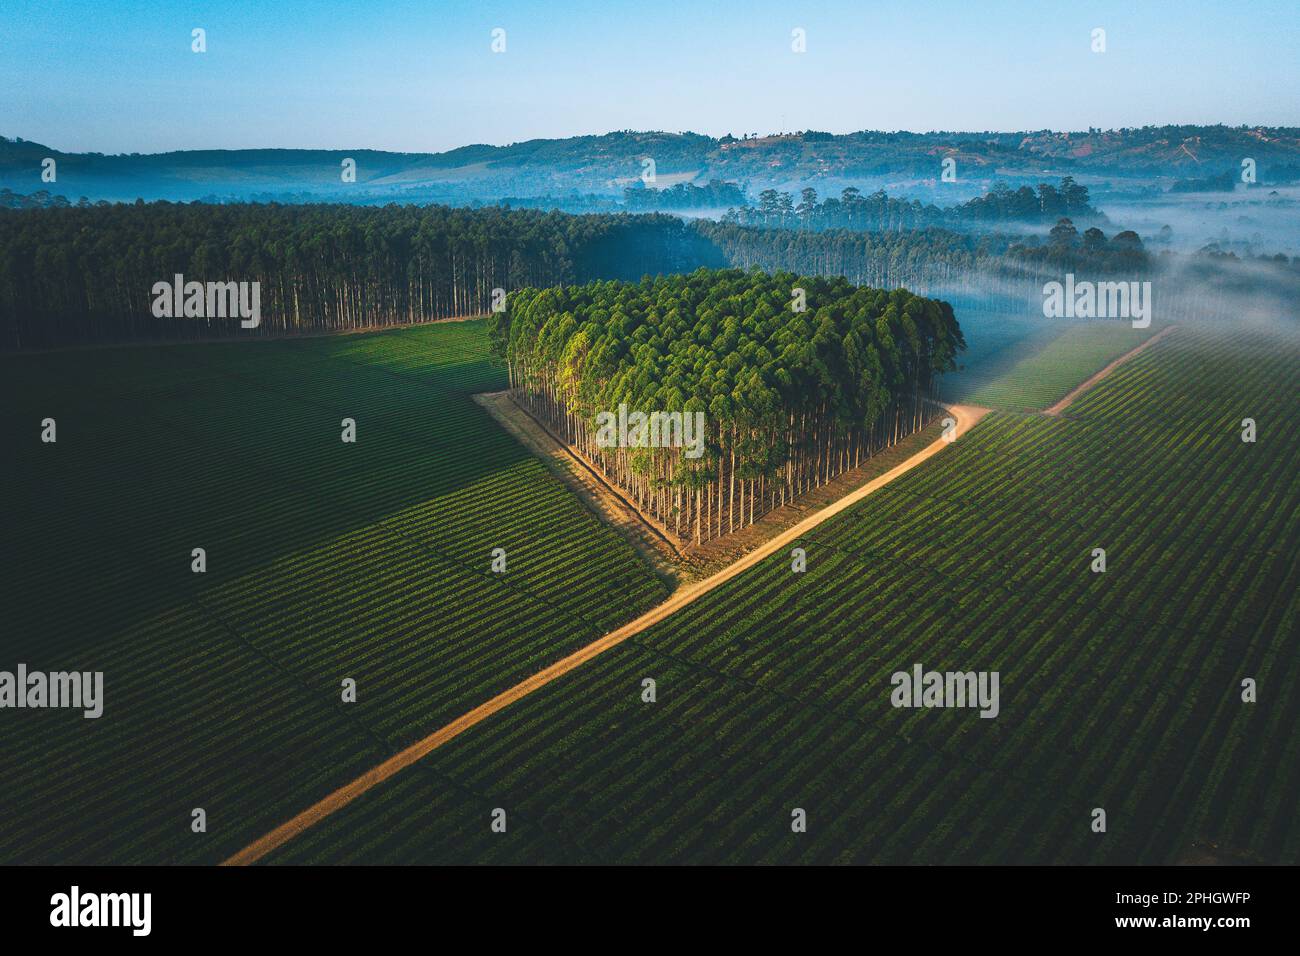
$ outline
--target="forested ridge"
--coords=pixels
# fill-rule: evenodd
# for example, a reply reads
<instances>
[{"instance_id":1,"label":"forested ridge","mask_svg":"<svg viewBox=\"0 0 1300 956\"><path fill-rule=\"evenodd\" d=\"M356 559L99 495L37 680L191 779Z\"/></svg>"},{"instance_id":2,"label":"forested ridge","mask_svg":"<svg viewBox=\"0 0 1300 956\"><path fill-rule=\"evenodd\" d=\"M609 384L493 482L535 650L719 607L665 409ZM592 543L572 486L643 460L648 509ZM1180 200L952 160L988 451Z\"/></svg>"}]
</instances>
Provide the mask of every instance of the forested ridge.
<instances>
[{"instance_id":1,"label":"forested ridge","mask_svg":"<svg viewBox=\"0 0 1300 956\"><path fill-rule=\"evenodd\" d=\"M345 156L357 159L358 187L389 191L389 199L407 200L411 188L441 192L439 201L523 195L611 192L610 185L640 175L644 158L653 158L660 176L689 174L702 183L712 179L755 184L755 189L822 179L939 178L943 158L956 159L962 179L987 180L996 175L1022 179L1040 176L1043 170L1118 177L1139 174L1167 175L1169 171L1236 168L1244 155L1258 160L1261 183L1274 183L1300 159L1300 129L1280 127L1236 127L1191 125L1084 131L863 131L836 135L815 131L707 136L698 133L624 130L562 139L522 141L503 146L468 145L442 153L395 153L362 149L332 150L281 149L199 150L152 154L110 155L64 152L51 145L0 138L0 184L18 188L46 156L58 159L60 174L80 194L145 195L155 198L196 198L213 193L247 198L250 193L321 192L353 199L339 182L339 163Z\"/></svg>"},{"instance_id":2,"label":"forested ridge","mask_svg":"<svg viewBox=\"0 0 1300 956\"><path fill-rule=\"evenodd\" d=\"M923 426L937 411L930 401L937 375L952 369L965 341L950 305L908 293L854 286L844 278L702 269L688 275L648 278L638 283L599 281L576 287L521 290L511 295L507 309L492 316L492 347L508 363L511 384L522 402L564 440L576 448L676 536L700 542L751 524L762 514L827 481ZM640 413L704 413L704 453L694 458L683 447L609 446L598 441L597 417L622 407Z\"/></svg>"}]
</instances>

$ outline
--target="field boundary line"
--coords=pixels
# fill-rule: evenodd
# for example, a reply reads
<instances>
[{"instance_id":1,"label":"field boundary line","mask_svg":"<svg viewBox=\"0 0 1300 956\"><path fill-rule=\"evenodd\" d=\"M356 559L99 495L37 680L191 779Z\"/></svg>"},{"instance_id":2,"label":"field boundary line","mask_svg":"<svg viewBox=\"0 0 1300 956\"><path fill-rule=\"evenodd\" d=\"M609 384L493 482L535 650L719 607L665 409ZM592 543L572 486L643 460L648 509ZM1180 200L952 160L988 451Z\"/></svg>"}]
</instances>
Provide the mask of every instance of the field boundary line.
<instances>
[{"instance_id":1,"label":"field boundary line","mask_svg":"<svg viewBox=\"0 0 1300 956\"><path fill-rule=\"evenodd\" d=\"M1144 341L1137 346L1112 361L1099 371L1069 392L1064 398L1045 410L1041 414L1057 417L1076 400L1110 374L1118 367L1131 359L1176 329L1176 326L1168 326Z\"/></svg>"},{"instance_id":2,"label":"field boundary line","mask_svg":"<svg viewBox=\"0 0 1300 956\"><path fill-rule=\"evenodd\" d=\"M576 454L518 402L514 401L508 389L501 392L480 392L472 398L499 424L546 466L550 472L605 524L612 525L654 568L655 574L676 586L679 570L674 562L682 558L682 549L654 523L585 459Z\"/></svg>"},{"instance_id":3,"label":"field boundary line","mask_svg":"<svg viewBox=\"0 0 1300 956\"><path fill-rule=\"evenodd\" d=\"M991 410L976 406L946 405L956 422L951 441L943 436L901 463L791 527L712 576L694 584L686 586L649 611L524 680L402 750L315 803L222 862L222 866L251 865L343 807L482 721L594 658L656 624L807 534L814 528L851 507L934 456L977 424Z\"/></svg>"},{"instance_id":4,"label":"field boundary line","mask_svg":"<svg viewBox=\"0 0 1300 956\"><path fill-rule=\"evenodd\" d=\"M173 338L157 337L123 341L98 342L80 345L62 345L39 348L0 348L0 357L78 352L103 349L220 344L245 344L261 342L281 342L299 339L312 339L393 332L433 325L474 321L489 318L490 312L429 319L421 319L370 326L308 331L276 331L248 337L235 334L224 336L199 336L191 338Z\"/></svg>"},{"instance_id":5,"label":"field boundary line","mask_svg":"<svg viewBox=\"0 0 1300 956\"><path fill-rule=\"evenodd\" d=\"M515 407L556 443L565 454L611 494L651 532L673 550L675 556L679 558L684 556L686 550L668 530L666 525L646 514L625 491L609 480L597 466L586 458L580 451L566 442L522 403L516 400L510 389L502 395Z\"/></svg>"}]
</instances>

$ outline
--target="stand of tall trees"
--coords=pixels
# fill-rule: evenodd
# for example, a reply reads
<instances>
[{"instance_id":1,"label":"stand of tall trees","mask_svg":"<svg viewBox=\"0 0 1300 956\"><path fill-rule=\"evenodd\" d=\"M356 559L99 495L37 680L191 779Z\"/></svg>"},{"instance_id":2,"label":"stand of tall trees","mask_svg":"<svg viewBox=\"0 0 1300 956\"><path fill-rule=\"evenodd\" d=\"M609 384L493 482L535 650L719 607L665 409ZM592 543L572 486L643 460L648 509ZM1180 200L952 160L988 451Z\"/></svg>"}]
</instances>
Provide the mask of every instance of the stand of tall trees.
<instances>
[{"instance_id":1,"label":"stand of tall trees","mask_svg":"<svg viewBox=\"0 0 1300 956\"><path fill-rule=\"evenodd\" d=\"M486 313L493 305L493 290L581 282L597 277L638 278L644 274L690 270L711 260L707 241L678 218L665 215L572 215L525 210L400 206L133 203L0 210L0 347L28 348L116 341L270 335L299 331L348 330ZM238 318L153 316L154 283L172 281L176 273L197 282L259 282L262 320L256 329L240 329Z\"/></svg>"},{"instance_id":2,"label":"stand of tall trees","mask_svg":"<svg viewBox=\"0 0 1300 956\"><path fill-rule=\"evenodd\" d=\"M507 361L515 398L622 489L666 531L695 544L748 526L768 511L816 487L924 426L938 411L931 401L938 374L953 369L964 340L950 305L906 292L857 287L844 279L701 268L689 275L519 291L492 321L493 349ZM694 456L680 443L608 444L598 429L600 413L617 414L621 404L631 413L704 414L702 455Z\"/></svg>"},{"instance_id":3,"label":"stand of tall trees","mask_svg":"<svg viewBox=\"0 0 1300 956\"><path fill-rule=\"evenodd\" d=\"M786 269L807 274L844 276L854 283L883 288L914 288L927 282L947 282L958 276L972 274L1008 249L1009 241L1002 236L977 236L940 229L929 229L910 232L862 232L842 229L814 232L756 227L726 222L697 221L693 227L715 245L728 265L745 269L758 268L768 271Z\"/></svg>"},{"instance_id":4,"label":"stand of tall trees","mask_svg":"<svg viewBox=\"0 0 1300 956\"><path fill-rule=\"evenodd\" d=\"M945 207L889 196L882 189L864 196L856 186L843 189L839 197L827 197L819 201L815 188L804 187L797 198L793 194L771 189L763 190L754 206L738 205L727 213L726 220L737 224L810 231L834 229L874 232L900 232L936 227L957 228L970 225L1013 222L1049 225L1064 217L1102 218L1102 214L1090 205L1088 188L1067 175L1056 184L1039 183L1035 189L1026 185L1013 190L1004 183L995 184L989 192L959 204Z\"/></svg>"},{"instance_id":5,"label":"stand of tall trees","mask_svg":"<svg viewBox=\"0 0 1300 956\"><path fill-rule=\"evenodd\" d=\"M807 231L746 226L731 222L697 221L692 227L712 244L728 265L766 270L789 269L818 275L842 275L854 283L886 288L904 287L922 293L933 288L1040 297L1042 283L1073 271L1080 277L1136 277L1149 275L1157 265L1135 232L1122 231L1109 238L1099 228L1091 227L1080 234L1070 220L1062 218L1043 236L1012 236L1000 233L975 234L936 228L899 232L863 232L845 229Z\"/></svg>"},{"instance_id":6,"label":"stand of tall trees","mask_svg":"<svg viewBox=\"0 0 1300 956\"><path fill-rule=\"evenodd\" d=\"M1150 256L1138 235L1124 230L1108 237L1096 226L1080 230L1064 217L1041 237L928 228L914 231L800 230L701 220L689 223L665 214L571 214L493 207L212 204L70 202L45 192L21 198L9 193L0 209L0 350L141 340L240 337L369 328L485 313L493 307L493 291L548 286L685 273L701 267L733 267L845 277L853 284L920 293L1022 295L1031 311L1041 305L1042 284L1064 276L1132 279L1170 273L1187 264L1206 272L1214 246L1198 257ZM256 328L241 328L239 319L192 316L161 318L152 314L153 286L179 275L196 282L259 282L262 323ZM1213 259L1216 282L1275 284L1283 301L1293 301L1299 260L1280 256Z\"/></svg>"},{"instance_id":7,"label":"stand of tall trees","mask_svg":"<svg viewBox=\"0 0 1300 956\"><path fill-rule=\"evenodd\" d=\"M630 210L660 210L709 208L716 209L745 205L747 200L743 187L737 183L713 179L704 186L698 186L692 183L679 183L664 189L649 187L639 181L623 190L623 201Z\"/></svg>"}]
</instances>

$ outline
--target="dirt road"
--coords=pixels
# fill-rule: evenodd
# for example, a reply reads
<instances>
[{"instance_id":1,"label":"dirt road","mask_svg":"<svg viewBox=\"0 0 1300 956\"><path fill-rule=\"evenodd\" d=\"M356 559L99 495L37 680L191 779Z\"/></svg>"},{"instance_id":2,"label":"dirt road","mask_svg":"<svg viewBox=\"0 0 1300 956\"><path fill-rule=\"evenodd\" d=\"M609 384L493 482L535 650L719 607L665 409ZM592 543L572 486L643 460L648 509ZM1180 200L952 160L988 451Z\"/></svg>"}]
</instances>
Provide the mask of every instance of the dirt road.
<instances>
[{"instance_id":1,"label":"dirt road","mask_svg":"<svg viewBox=\"0 0 1300 956\"><path fill-rule=\"evenodd\" d=\"M1176 326L1168 326L1136 347L1113 361L1074 389L1058 402L1044 411L1046 415L1057 416L1083 394L1112 372L1120 365L1129 360L1174 330Z\"/></svg>"},{"instance_id":2,"label":"dirt road","mask_svg":"<svg viewBox=\"0 0 1300 956\"><path fill-rule=\"evenodd\" d=\"M941 437L910 458L788 529L713 576L682 589L651 610L507 690L426 737L414 743L306 809L224 861L222 865L249 865L260 859L473 726L615 646L644 631L806 535L810 531L941 452L951 442ZM952 440L960 438L989 411L981 407L953 405L948 407L955 422Z\"/></svg>"}]
</instances>

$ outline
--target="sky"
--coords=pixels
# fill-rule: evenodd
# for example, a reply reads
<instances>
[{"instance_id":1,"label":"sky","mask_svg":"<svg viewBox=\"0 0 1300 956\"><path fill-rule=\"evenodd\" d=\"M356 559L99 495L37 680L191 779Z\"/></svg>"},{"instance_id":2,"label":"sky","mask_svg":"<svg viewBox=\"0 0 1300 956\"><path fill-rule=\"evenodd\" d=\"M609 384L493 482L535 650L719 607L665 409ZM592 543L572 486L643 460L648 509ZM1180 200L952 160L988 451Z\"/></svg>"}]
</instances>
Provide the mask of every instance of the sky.
<instances>
[{"instance_id":1,"label":"sky","mask_svg":"<svg viewBox=\"0 0 1300 956\"><path fill-rule=\"evenodd\" d=\"M63 151L156 152L176 149L278 147L438 151L474 143L500 144L626 129L700 132L713 135L796 131L1086 129L1173 123L1300 126L1300 0L1071 2L1015 0L824 0L816 3L718 0L449 2L445 0L185 3L141 0L0 0L0 135L29 139ZM206 53L191 51L194 28L206 30ZM505 52L492 52L494 29L505 30ZM796 28L805 31L806 53L791 50ZM1093 30L1105 30L1105 52L1093 52Z\"/></svg>"}]
</instances>

